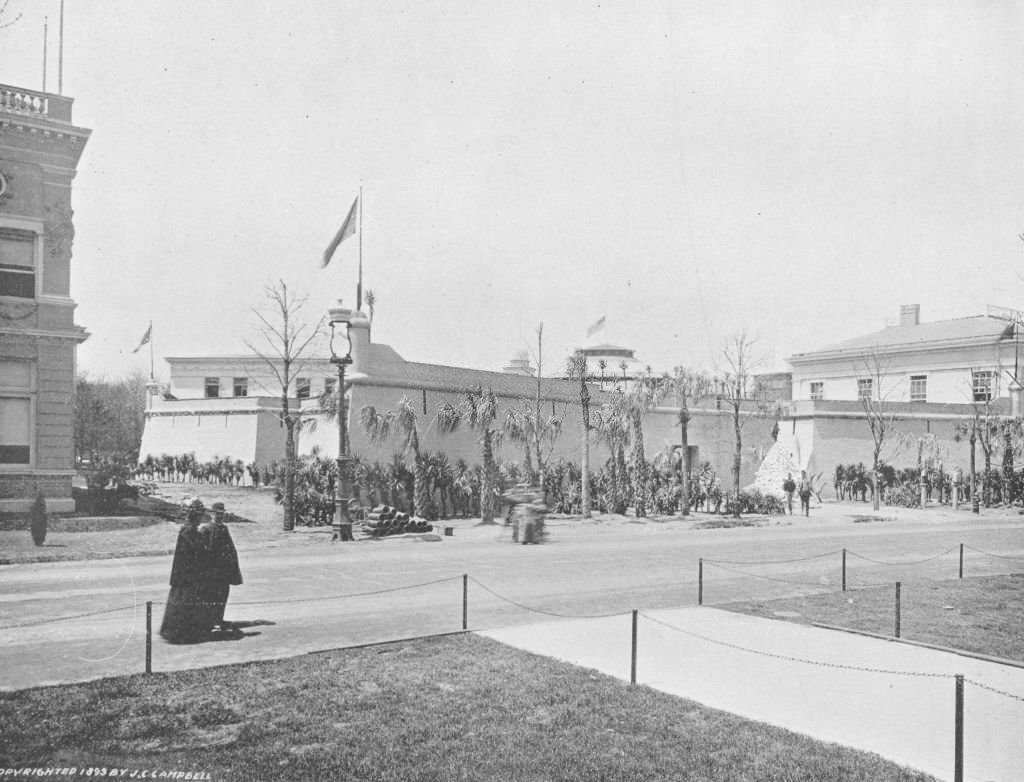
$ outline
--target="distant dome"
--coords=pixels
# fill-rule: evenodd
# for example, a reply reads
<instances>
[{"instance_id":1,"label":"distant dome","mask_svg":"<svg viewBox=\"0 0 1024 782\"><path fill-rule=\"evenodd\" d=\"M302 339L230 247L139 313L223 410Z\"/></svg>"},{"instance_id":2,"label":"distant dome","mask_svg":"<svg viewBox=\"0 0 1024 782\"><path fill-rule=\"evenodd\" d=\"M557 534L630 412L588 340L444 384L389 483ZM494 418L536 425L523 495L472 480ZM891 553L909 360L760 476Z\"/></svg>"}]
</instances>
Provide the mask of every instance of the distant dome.
<instances>
[{"instance_id":1,"label":"distant dome","mask_svg":"<svg viewBox=\"0 0 1024 782\"><path fill-rule=\"evenodd\" d=\"M535 370L531 365L527 351L521 350L516 352L510 361L508 366L503 368L503 373L531 376L535 375Z\"/></svg>"}]
</instances>

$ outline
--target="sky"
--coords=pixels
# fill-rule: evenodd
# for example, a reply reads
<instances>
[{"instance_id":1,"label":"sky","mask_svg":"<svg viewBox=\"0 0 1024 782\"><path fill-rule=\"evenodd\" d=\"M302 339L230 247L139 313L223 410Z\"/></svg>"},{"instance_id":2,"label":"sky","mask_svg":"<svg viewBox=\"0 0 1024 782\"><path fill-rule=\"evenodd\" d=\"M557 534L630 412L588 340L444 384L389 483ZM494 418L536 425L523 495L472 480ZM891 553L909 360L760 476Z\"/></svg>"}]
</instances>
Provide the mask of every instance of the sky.
<instances>
[{"instance_id":1,"label":"sky","mask_svg":"<svg viewBox=\"0 0 1024 782\"><path fill-rule=\"evenodd\" d=\"M521 349L537 354L537 328L543 323L543 372L556 374L576 347L604 342L628 346L657 373L680 364L714 370L727 340L744 330L754 338L762 371L787 370L786 357L879 329L897 320L900 304L920 304L922 321L982 314L988 304L1024 308L1024 154L1024 5L1011 1L936 0L926 3L802 1L757 3L666 0L615 2L320 0L65 0L62 88L74 101L74 123L92 129L74 184L75 235L72 278L77 320L92 335L79 349L79 370L111 380L150 366L146 349L132 353L151 320L157 377L168 377L162 356L245 354L267 286L281 280L307 297L311 323L339 299L353 306L361 251L365 287L376 294L373 336L409 360L499 370ZM47 90L58 92L58 0L9 0L0 31L0 83L42 88L44 16L49 18ZM362 233L344 241L326 270L318 262L362 187ZM605 328L588 338L587 328L604 316Z\"/></svg>"}]
</instances>

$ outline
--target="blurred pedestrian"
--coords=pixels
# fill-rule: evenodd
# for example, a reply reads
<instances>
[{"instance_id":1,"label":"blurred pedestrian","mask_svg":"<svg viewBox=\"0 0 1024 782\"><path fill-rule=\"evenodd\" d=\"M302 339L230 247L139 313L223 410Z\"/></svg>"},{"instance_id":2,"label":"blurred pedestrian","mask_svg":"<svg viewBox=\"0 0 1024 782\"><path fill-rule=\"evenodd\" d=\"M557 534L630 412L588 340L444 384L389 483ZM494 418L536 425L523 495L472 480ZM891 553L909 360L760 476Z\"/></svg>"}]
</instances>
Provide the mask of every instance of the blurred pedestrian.
<instances>
[{"instance_id":1,"label":"blurred pedestrian","mask_svg":"<svg viewBox=\"0 0 1024 782\"><path fill-rule=\"evenodd\" d=\"M206 637L210 629L209 620L207 575L210 564L210 551L208 531L199 529L204 516L204 505L196 498L188 505L186 519L179 532L173 558L170 579L170 589L159 634L170 643L195 643Z\"/></svg>"},{"instance_id":2,"label":"blurred pedestrian","mask_svg":"<svg viewBox=\"0 0 1024 782\"><path fill-rule=\"evenodd\" d=\"M812 490L810 481L804 471L799 488L799 493L801 504L801 511L807 516L809 516L809 507Z\"/></svg>"},{"instance_id":3,"label":"blurred pedestrian","mask_svg":"<svg viewBox=\"0 0 1024 782\"><path fill-rule=\"evenodd\" d=\"M797 486L790 472L787 476L783 483L783 487L786 497L788 513L793 516L793 499Z\"/></svg>"},{"instance_id":4,"label":"blurred pedestrian","mask_svg":"<svg viewBox=\"0 0 1024 782\"><path fill-rule=\"evenodd\" d=\"M210 569L207 575L208 595L210 606L209 625L224 631L234 629L231 625L223 619L231 586L243 584L236 548L229 530L224 520L225 514L225 507L223 502L216 502L211 505L212 518L208 524L209 530L210 560Z\"/></svg>"}]
</instances>

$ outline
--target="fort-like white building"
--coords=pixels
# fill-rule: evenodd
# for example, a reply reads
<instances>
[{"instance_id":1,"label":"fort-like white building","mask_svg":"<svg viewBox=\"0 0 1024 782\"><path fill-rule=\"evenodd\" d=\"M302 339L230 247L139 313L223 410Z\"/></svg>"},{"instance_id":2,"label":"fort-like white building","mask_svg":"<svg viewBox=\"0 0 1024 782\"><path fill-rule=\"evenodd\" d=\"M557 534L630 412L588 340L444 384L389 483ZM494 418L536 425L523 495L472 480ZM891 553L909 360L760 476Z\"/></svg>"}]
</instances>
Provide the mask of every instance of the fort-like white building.
<instances>
[{"instance_id":1,"label":"fort-like white building","mask_svg":"<svg viewBox=\"0 0 1024 782\"><path fill-rule=\"evenodd\" d=\"M388 463L401 449L400 442L373 443L358 425L359 411L368 404L382 411L393 409L403 397L412 402L419 417L420 447L423 452L443 451L452 462L464 458L470 465L481 462L478 435L466 430L442 437L432 423L441 404L459 402L466 390L479 386L496 394L501 420L509 407L535 406L539 386L543 414L560 420L561 433L545 447L547 458L578 460L583 443L579 382L558 378L538 378L525 355L517 355L503 372L429 364L406 360L390 346L372 342L370 321L361 313L354 313L350 330L353 363L345 372L351 452L364 461ZM152 384L139 458L194 454L198 462L222 458L264 465L284 457L284 444L280 392L267 366L254 356L211 356L203 357L168 357L172 377L167 393L159 393ZM309 359L298 376L291 402L301 406L304 416L297 450L302 455L316 450L329 459L337 455L338 425L321 413L319 397L325 392L336 393L337 371L326 355ZM731 422L727 410L710 399L692 406L689 439L691 458L710 461L722 476L730 475L733 449ZM644 423L647 458L679 443L678 408L662 407L650 411ZM744 429L743 480L747 483L772 443L773 418L755 418ZM495 449L498 458L521 462L523 446L506 439ZM596 469L610 454L595 434L591 434L591 466ZM604 392L598 377L589 385L594 411L611 396L611 383Z\"/></svg>"}]
</instances>

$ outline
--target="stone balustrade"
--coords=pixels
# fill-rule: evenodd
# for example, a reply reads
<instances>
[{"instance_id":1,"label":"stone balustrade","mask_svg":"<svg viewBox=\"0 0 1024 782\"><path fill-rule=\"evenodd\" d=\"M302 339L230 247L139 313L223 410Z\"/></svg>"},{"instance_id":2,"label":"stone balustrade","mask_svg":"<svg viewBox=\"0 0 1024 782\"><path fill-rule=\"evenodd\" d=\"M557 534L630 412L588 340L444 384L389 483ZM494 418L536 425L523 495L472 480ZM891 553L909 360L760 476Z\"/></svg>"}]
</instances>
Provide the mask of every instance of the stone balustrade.
<instances>
[{"instance_id":1,"label":"stone balustrade","mask_svg":"<svg viewBox=\"0 0 1024 782\"><path fill-rule=\"evenodd\" d=\"M27 116L31 116L69 122L71 118L71 111L72 99L43 92L0 84L0 113L10 113Z\"/></svg>"}]
</instances>

